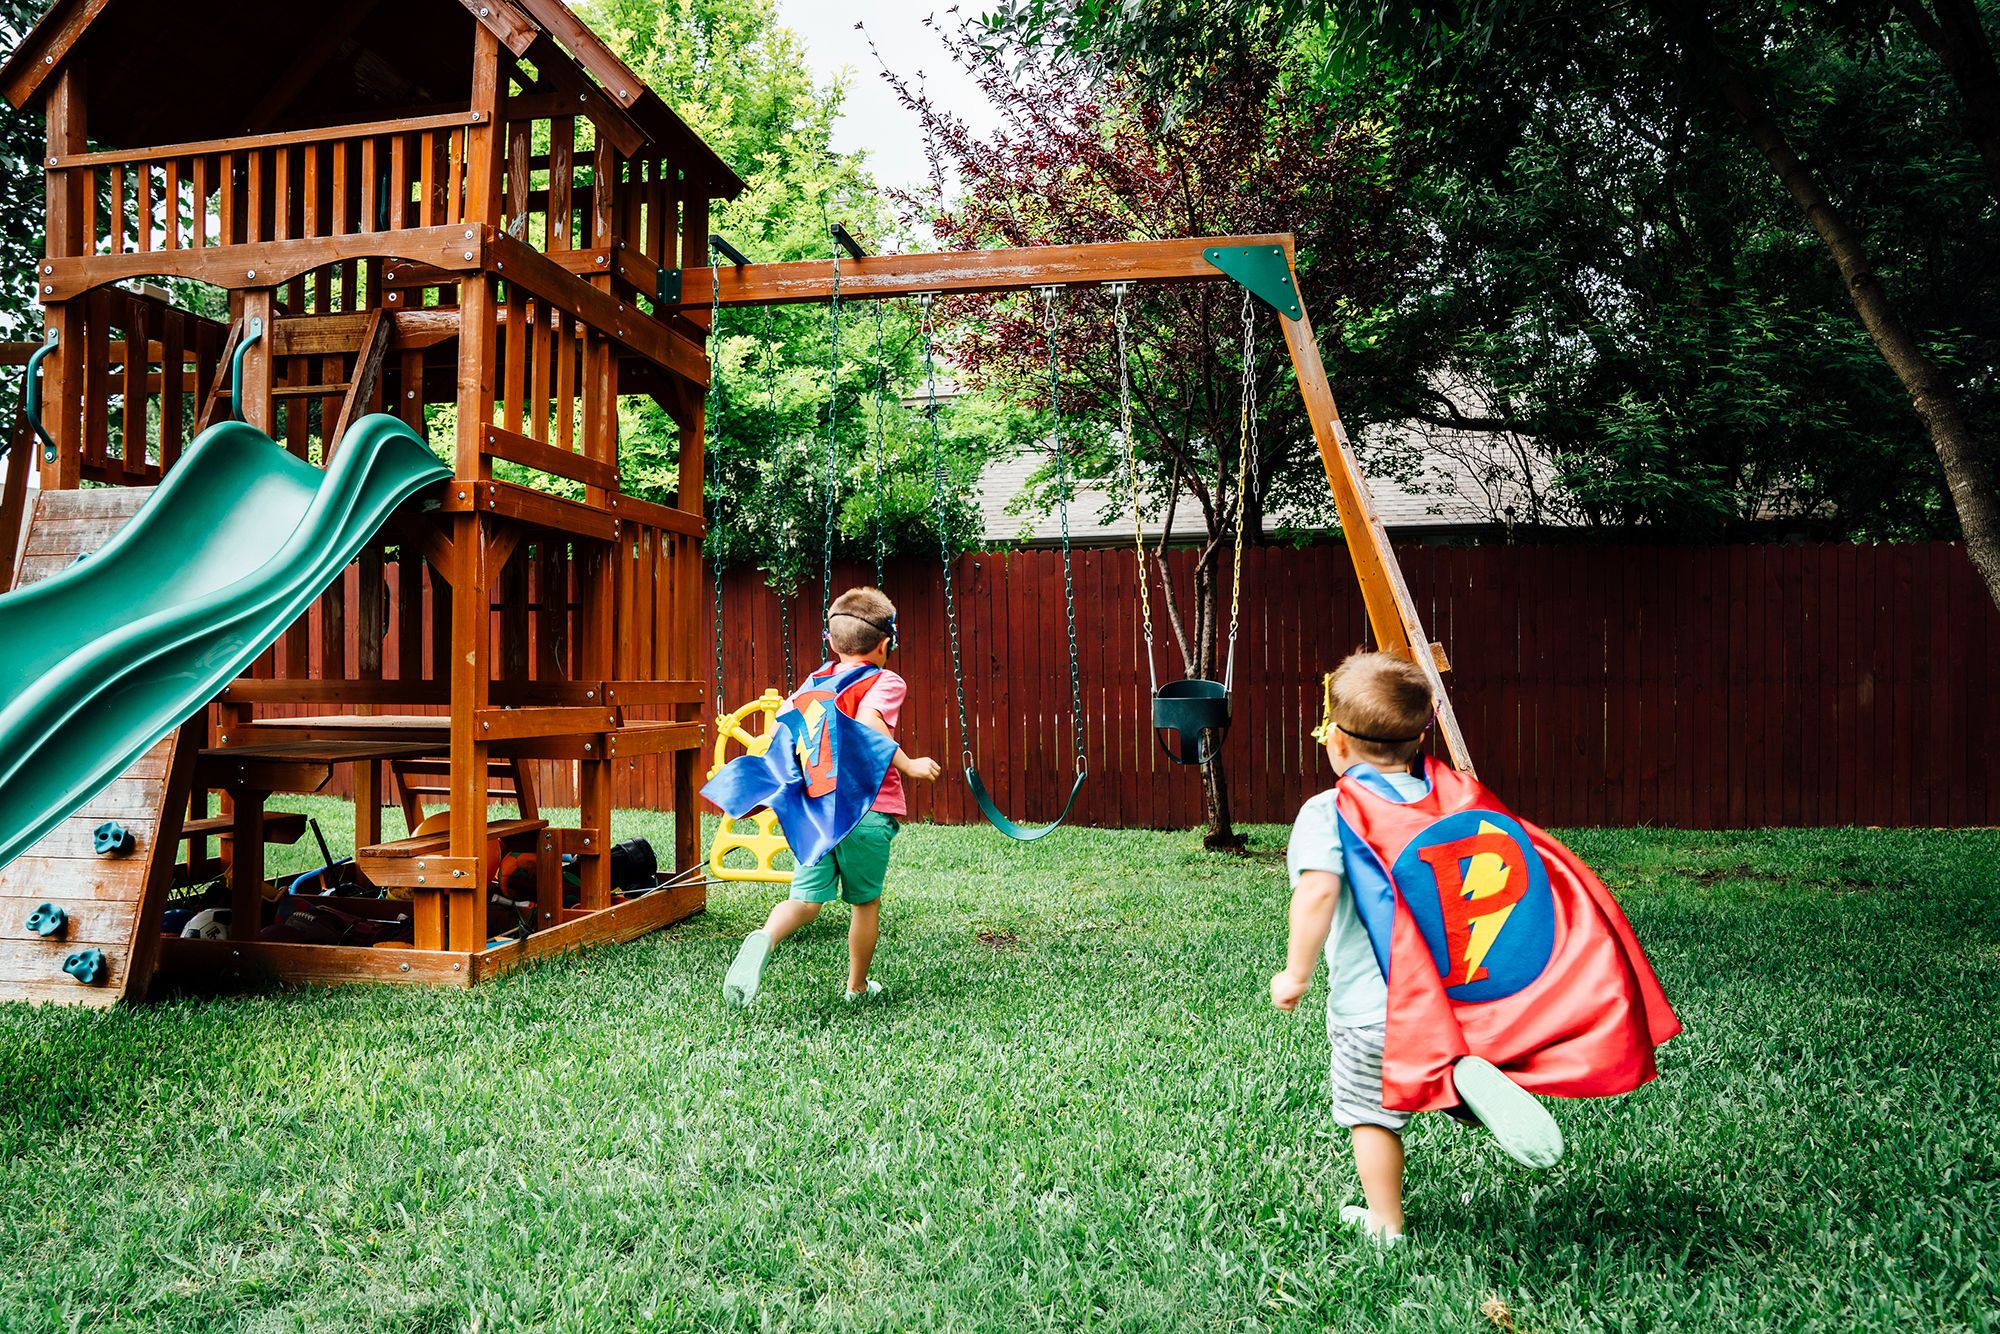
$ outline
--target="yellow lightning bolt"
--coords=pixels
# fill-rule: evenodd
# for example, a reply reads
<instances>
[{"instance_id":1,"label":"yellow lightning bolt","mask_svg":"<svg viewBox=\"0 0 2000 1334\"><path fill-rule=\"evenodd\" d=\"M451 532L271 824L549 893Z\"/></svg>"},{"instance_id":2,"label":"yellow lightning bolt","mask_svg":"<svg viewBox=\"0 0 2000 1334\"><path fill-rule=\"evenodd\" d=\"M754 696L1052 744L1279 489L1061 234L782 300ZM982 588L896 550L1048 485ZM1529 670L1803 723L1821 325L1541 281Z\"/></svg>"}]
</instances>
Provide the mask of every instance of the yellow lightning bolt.
<instances>
[{"instance_id":1,"label":"yellow lightning bolt","mask_svg":"<svg viewBox=\"0 0 2000 1334\"><path fill-rule=\"evenodd\" d=\"M1494 853L1479 853L1471 859L1464 877L1465 898L1473 901L1499 893L1506 886L1508 870L1504 857ZM1466 956L1467 977L1477 976L1484 959L1514 908L1511 904L1497 912L1471 920ZM1489 822L1481 821L1479 833L1504 833Z\"/></svg>"}]
</instances>

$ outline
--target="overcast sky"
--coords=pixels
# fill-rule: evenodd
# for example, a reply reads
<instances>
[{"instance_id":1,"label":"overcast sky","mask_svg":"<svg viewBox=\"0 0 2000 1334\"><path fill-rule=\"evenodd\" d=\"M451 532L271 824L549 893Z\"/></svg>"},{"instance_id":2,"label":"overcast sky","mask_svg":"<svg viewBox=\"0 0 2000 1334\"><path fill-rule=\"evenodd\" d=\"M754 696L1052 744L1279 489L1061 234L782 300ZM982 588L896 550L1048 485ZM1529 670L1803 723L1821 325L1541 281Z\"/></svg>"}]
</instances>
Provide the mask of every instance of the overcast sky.
<instances>
[{"instance_id":1,"label":"overcast sky","mask_svg":"<svg viewBox=\"0 0 2000 1334\"><path fill-rule=\"evenodd\" d=\"M978 0L969 0L958 15L946 14L947 5L918 0L874 0L856 6L825 0L778 0L779 17L802 37L812 71L823 82L846 69L849 93L834 142L839 151L865 150L877 179L886 185L906 188L924 183L927 173L918 118L901 106L881 74L882 61L913 84L921 72L937 104L967 120L977 132L991 131L998 119L977 86L951 58L933 29L922 22L927 15L936 15L939 24L956 23L978 8ZM857 16L866 22L867 32L855 30ZM871 37L881 57L869 50Z\"/></svg>"}]
</instances>

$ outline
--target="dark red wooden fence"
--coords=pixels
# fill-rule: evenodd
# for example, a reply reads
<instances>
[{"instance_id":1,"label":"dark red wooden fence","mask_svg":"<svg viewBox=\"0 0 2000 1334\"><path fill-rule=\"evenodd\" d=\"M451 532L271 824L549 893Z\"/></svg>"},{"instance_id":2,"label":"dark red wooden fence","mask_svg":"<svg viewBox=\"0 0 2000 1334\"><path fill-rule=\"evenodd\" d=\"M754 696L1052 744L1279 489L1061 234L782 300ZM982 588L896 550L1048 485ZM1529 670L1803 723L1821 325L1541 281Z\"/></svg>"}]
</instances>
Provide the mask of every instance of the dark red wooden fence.
<instances>
[{"instance_id":1,"label":"dark red wooden fence","mask_svg":"<svg viewBox=\"0 0 2000 1334\"><path fill-rule=\"evenodd\" d=\"M1734 828L1773 825L1972 825L2000 823L2000 784L1988 775L2000 708L2000 618L1957 545L1599 546L1408 548L1398 553L1431 635L1448 649L1453 700L1481 774L1520 814L1543 824ZM1321 674L1366 638L1363 609L1342 547L1247 552L1234 727L1223 754L1238 822L1284 822L1332 776L1308 735L1319 714ZM956 581L973 750L998 802L1022 821L1052 817L1070 786L1072 745L1060 555L1035 551L962 557ZM1158 756L1150 730L1133 556L1128 550L1077 552L1074 569L1090 774L1075 819L1094 826L1191 827L1202 820L1198 777ZM909 750L938 757L948 778L916 794L915 817L956 822L978 818L956 769L959 755L941 580L935 562L895 561L885 581L902 614L903 644L892 661L912 686L900 733ZM754 576L732 571L724 583L725 700L733 707L782 677L778 602ZM620 782L621 805L663 806L670 788L664 765L638 760ZM818 660L817 581L792 609L796 659L801 669ZM573 776L551 765L542 782L545 802L574 803ZM1180 674L1164 624L1158 631L1163 676ZM866 579L866 570L841 567L838 586Z\"/></svg>"}]
</instances>

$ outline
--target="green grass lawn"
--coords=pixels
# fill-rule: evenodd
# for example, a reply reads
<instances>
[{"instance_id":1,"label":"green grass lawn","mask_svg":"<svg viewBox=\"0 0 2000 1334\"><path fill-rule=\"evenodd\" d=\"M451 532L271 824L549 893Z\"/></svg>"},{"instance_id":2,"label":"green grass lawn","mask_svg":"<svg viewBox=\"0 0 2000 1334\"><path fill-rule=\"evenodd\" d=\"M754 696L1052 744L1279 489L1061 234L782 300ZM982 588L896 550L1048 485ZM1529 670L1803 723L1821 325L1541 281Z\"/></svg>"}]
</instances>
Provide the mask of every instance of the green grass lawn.
<instances>
[{"instance_id":1,"label":"green grass lawn","mask_svg":"<svg viewBox=\"0 0 2000 1334\"><path fill-rule=\"evenodd\" d=\"M1573 842L1621 897L1688 1028L1661 1053L1662 1078L1621 1100L1555 1103L1571 1151L1555 1171L1530 1175L1457 1123L1421 1116L1411 1130L1411 1245L1387 1254L1357 1243L1336 1221L1359 1187L1322 1093L1327 1045L1315 1000L1288 1017L1264 996L1285 931L1281 830L1257 829L1249 859L1203 855L1194 836L1076 830L1021 848L983 831L911 827L898 847L878 968L889 1003L853 1009L841 1002L845 917L838 909L777 955L758 1006L742 1015L719 1006L719 980L739 936L763 917L768 890L723 888L706 915L649 939L535 967L469 993L379 987L174 1001L108 1014L0 1007L0 1330L373 1329L1167 1330L2000 1329L2000 833L1577 833ZM617 832L667 838L667 821L633 814Z\"/></svg>"}]
</instances>

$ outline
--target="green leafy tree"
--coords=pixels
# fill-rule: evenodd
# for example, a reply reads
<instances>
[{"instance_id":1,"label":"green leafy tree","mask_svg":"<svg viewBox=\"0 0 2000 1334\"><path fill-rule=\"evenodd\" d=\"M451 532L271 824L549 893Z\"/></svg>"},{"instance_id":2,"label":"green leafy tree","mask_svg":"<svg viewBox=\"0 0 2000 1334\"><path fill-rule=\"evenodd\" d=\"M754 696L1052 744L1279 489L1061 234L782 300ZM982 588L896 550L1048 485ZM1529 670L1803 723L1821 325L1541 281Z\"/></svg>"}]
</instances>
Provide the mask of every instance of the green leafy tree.
<instances>
[{"instance_id":1,"label":"green leafy tree","mask_svg":"<svg viewBox=\"0 0 2000 1334\"><path fill-rule=\"evenodd\" d=\"M1366 119L1340 119L1324 98L1288 85L1288 63L1270 55L1241 64L1231 79L1200 85L1181 117L1165 116L1159 100L1117 70L1098 72L1017 50L1006 61L986 61L969 38L945 38L1000 112L1003 129L981 138L905 81L897 87L925 123L940 169L931 193L908 204L946 250L1288 231L1296 235L1305 294L1322 322L1345 413L1359 423L1386 409L1378 390L1407 381L1397 345L1363 337L1401 290L1420 240L1396 221L1409 160ZM1254 387L1245 419L1243 291L1220 282L1129 294L1127 305L1136 503L1159 535L1146 574L1160 590L1162 678L1223 678L1230 648L1233 555L1239 539L1261 541L1266 513L1331 522L1331 497L1282 341L1268 312L1250 308L1263 333L1249 351ZM1018 409L1004 420L1019 450L1044 459L1028 502L1046 512L1065 501L1064 480L1094 479L1118 500L1104 517L1115 517L1130 494L1113 305L1100 294L1071 292L1046 310L1037 297L952 302L952 359L974 386ZM1224 762L1202 766L1209 845L1236 846ZM1199 542L1192 587L1173 588L1163 557L1168 531ZM1063 418L1059 453L1049 413L1052 346ZM948 165L960 183L954 193L942 180Z\"/></svg>"},{"instance_id":2,"label":"green leafy tree","mask_svg":"<svg viewBox=\"0 0 2000 1334\"><path fill-rule=\"evenodd\" d=\"M35 300L34 271L42 253L41 227L26 220L39 220L43 213L44 181L42 162L46 139L41 116L19 112L0 103L0 216L12 220L14 224L0 230L0 339L23 340L33 338L42 320ZM0 0L0 61L10 55L47 6L42 0Z\"/></svg>"},{"instance_id":3,"label":"green leafy tree","mask_svg":"<svg viewBox=\"0 0 2000 1334\"><path fill-rule=\"evenodd\" d=\"M831 488L835 554L870 561L877 553L934 551L938 524L932 508L928 443L920 417L902 404L920 380L915 322L909 309L849 301L840 307L836 375L833 318L827 305L720 311L714 352L719 375L710 401L709 554L719 565L758 564L787 592L820 575ZM895 221L862 155L834 153L830 138L844 99L841 84L815 84L797 35L777 21L774 0L597 0L581 10L619 52L746 180L744 193L719 208L712 227L758 263L832 258L829 225L840 222L872 249L891 249ZM628 486L640 495L669 493L677 481L678 439L665 414L650 402L627 405L621 451ZM951 540L963 544L973 531L972 495L981 461L954 433L947 463L950 499L944 519Z\"/></svg>"},{"instance_id":4,"label":"green leafy tree","mask_svg":"<svg viewBox=\"0 0 2000 1334\"><path fill-rule=\"evenodd\" d=\"M1535 211L1539 192L1519 189L1513 170L1542 146L1506 127L1539 128L1552 105L1590 113L1576 133L1577 211L1613 227L1590 265L1525 275L1551 319L1541 368L1531 355L1495 386L1544 429L1577 434L1570 463L1582 501L1618 507L1644 501L1658 464L1680 474L1658 499L1712 512L1773 486L1862 534L1920 532L1950 512L1989 588L2000 601L2000 501L1993 484L1994 200L2000 197L2000 83L1990 45L1991 0L1845 0L1610 3L1606 0L1475 0L1390 6L1310 0L1133 6L1025 0L988 17L992 30L1140 60L1162 87L1208 77L1227 59L1278 38L1319 48L1318 81L1336 91L1385 82L1397 89L1397 118L1460 177L1460 208L1432 215L1441 235L1477 241L1482 221ZM1669 356L1626 358L1594 335L1647 321L1663 333ZM1630 294L1659 298L1652 305L1617 299L1627 260L1674 266ZM1716 435L1747 432L1737 458L1701 450L1705 409ZM1436 301L1452 335L1495 336ZM1668 191L1635 188L1663 168L1681 181ZM1737 212L1735 228L1713 226L1718 204ZM1920 479L1912 440L1935 456ZM1534 313L1534 298L1507 308Z\"/></svg>"}]
</instances>

